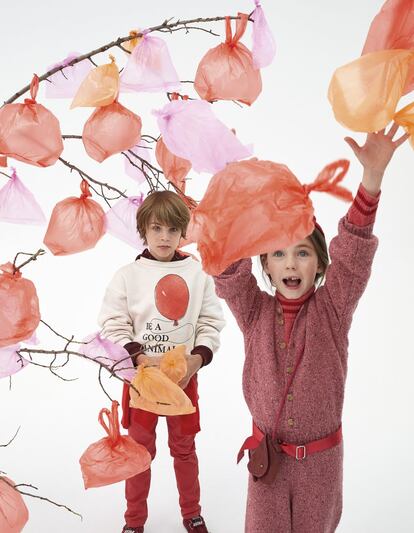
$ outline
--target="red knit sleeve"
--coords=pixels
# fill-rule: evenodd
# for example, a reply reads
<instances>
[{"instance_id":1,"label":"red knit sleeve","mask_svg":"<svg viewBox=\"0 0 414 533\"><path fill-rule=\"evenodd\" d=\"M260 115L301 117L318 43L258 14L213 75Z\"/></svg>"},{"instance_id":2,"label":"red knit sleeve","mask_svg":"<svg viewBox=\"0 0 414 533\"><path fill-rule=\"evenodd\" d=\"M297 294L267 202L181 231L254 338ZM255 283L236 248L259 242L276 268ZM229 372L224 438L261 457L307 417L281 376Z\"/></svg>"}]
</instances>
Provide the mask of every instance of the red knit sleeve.
<instances>
[{"instance_id":1,"label":"red knit sleeve","mask_svg":"<svg viewBox=\"0 0 414 533\"><path fill-rule=\"evenodd\" d=\"M358 191L349 209L347 216L348 222L356 226L362 227L370 225L374 223L381 192L379 192L376 196L369 194L362 184L360 184Z\"/></svg>"}]
</instances>

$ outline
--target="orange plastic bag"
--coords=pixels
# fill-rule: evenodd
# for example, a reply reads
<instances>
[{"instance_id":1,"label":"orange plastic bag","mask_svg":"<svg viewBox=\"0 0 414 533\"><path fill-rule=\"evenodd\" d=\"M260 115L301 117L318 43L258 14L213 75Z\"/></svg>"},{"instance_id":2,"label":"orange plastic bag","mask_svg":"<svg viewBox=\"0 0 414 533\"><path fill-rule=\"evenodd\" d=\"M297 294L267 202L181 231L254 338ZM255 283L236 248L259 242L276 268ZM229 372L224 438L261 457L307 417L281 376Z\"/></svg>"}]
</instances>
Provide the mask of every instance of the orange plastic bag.
<instances>
[{"instance_id":1,"label":"orange plastic bag","mask_svg":"<svg viewBox=\"0 0 414 533\"><path fill-rule=\"evenodd\" d=\"M185 192L185 179L192 167L191 162L175 155L167 148L161 137L160 137L156 145L155 156L167 180L171 181L173 183L183 192Z\"/></svg>"},{"instance_id":2,"label":"orange plastic bag","mask_svg":"<svg viewBox=\"0 0 414 533\"><path fill-rule=\"evenodd\" d=\"M414 4L413 0L388 0L382 7L380 11L372 21L362 53L363 55L369 53L383 50L394 49L414 49ZM404 95L414 89L414 65L412 65L408 74L404 90Z\"/></svg>"},{"instance_id":3,"label":"orange plastic bag","mask_svg":"<svg viewBox=\"0 0 414 533\"><path fill-rule=\"evenodd\" d=\"M38 326L40 319L39 303L35 286L32 281L24 278L18 269L15 273L12 263L9 262L0 266L1 273L0 276L0 347L10 346L30 337Z\"/></svg>"},{"instance_id":4,"label":"orange plastic bag","mask_svg":"<svg viewBox=\"0 0 414 533\"><path fill-rule=\"evenodd\" d=\"M403 127L410 136L410 144L414 149L414 102L401 109L394 117L394 121L398 124Z\"/></svg>"},{"instance_id":5,"label":"orange plastic bag","mask_svg":"<svg viewBox=\"0 0 414 533\"><path fill-rule=\"evenodd\" d=\"M402 50L386 50L367 54L352 62L337 69L332 78L329 88L328 96L336 118L341 124L354 131L372 132L381 130L393 119L398 102L403 94L406 83L409 68L414 65L414 51Z\"/></svg>"},{"instance_id":6,"label":"orange plastic bag","mask_svg":"<svg viewBox=\"0 0 414 533\"><path fill-rule=\"evenodd\" d=\"M28 510L21 495L14 487L15 483L7 477L0 476L0 529L1 533L20 533L24 527L28 520L29 516Z\"/></svg>"},{"instance_id":7,"label":"orange plastic bag","mask_svg":"<svg viewBox=\"0 0 414 533\"><path fill-rule=\"evenodd\" d=\"M99 162L103 161L112 155L129 149L138 144L141 138L141 127L142 125L140 117L126 108L117 101L108 105L97 108L85 124L83 131L82 138L85 149L89 156Z\"/></svg>"},{"instance_id":8,"label":"orange plastic bag","mask_svg":"<svg viewBox=\"0 0 414 533\"><path fill-rule=\"evenodd\" d=\"M179 345L174 348L166 353L163 357L160 363L160 370L170 379L175 383L179 383L186 375L187 371L187 362L185 357L186 349L186 345Z\"/></svg>"},{"instance_id":9,"label":"orange plastic bag","mask_svg":"<svg viewBox=\"0 0 414 533\"><path fill-rule=\"evenodd\" d=\"M193 212L194 220L192 234L196 239L204 270L209 274L218 275L234 262L240 259L287 247L311 234L314 228L313 209L309 194L312 190L327 192L344 200L352 200L352 194L338 184L348 171L349 161L341 160L327 165L312 184L303 186L286 166L269 161L262 161L255 158L248 161L231 163L212 178L205 194L197 209Z\"/></svg>"},{"instance_id":10,"label":"orange plastic bag","mask_svg":"<svg viewBox=\"0 0 414 533\"><path fill-rule=\"evenodd\" d=\"M77 107L97 107L106 106L114 102L118 95L119 91L119 72L113 56L110 55L111 63L97 67L90 72L80 86L71 104L71 109Z\"/></svg>"},{"instance_id":11,"label":"orange plastic bag","mask_svg":"<svg viewBox=\"0 0 414 533\"><path fill-rule=\"evenodd\" d=\"M122 44L123 48L124 48L131 53L136 46L140 44L143 38L143 35L139 36L138 35L140 32L140 30L131 30L129 33L130 36L135 38L128 41L123 42Z\"/></svg>"},{"instance_id":12,"label":"orange plastic bag","mask_svg":"<svg viewBox=\"0 0 414 533\"><path fill-rule=\"evenodd\" d=\"M25 99L23 104L6 104L0 110L0 154L40 167L46 167L54 164L63 151L63 143L58 119L47 109L36 101L39 83L38 75L34 75L30 87L31 99Z\"/></svg>"},{"instance_id":13,"label":"orange plastic bag","mask_svg":"<svg viewBox=\"0 0 414 533\"><path fill-rule=\"evenodd\" d=\"M96 202L90 198L91 195L88 184L84 179L81 183L81 189L82 193L80 197L70 197L60 202L54 207L44 239L44 243L54 255L67 255L83 251L94 247L105 232L105 214L101 206Z\"/></svg>"},{"instance_id":14,"label":"orange plastic bag","mask_svg":"<svg viewBox=\"0 0 414 533\"><path fill-rule=\"evenodd\" d=\"M128 479L147 470L150 466L151 462L151 457L147 449L142 445L136 442L132 437L120 435L120 429L118 415L118 402L114 401L112 403L111 412L105 408L100 411L98 419L108 436L101 439L88 447L79 460L83 477L85 489L104 486ZM108 421L108 426L104 420L105 415Z\"/></svg>"},{"instance_id":15,"label":"orange plastic bag","mask_svg":"<svg viewBox=\"0 0 414 533\"><path fill-rule=\"evenodd\" d=\"M226 16L226 41L218 46L209 50L201 60L196 73L194 87L201 98L208 101L221 100L235 100L250 105L257 99L262 89L260 70L254 67L252 53L239 41L245 31L249 15L238 13L239 18L236 23L236 32L232 37L230 18Z\"/></svg>"},{"instance_id":16,"label":"orange plastic bag","mask_svg":"<svg viewBox=\"0 0 414 533\"><path fill-rule=\"evenodd\" d=\"M155 413L155 414L168 416L175 415L181 415L194 413L196 409L192 404L190 400L180 387L168 378L159 368L143 365L139 365L137 372L131 384L138 390L139 394L132 388L130 388L130 406L134 408L138 408Z\"/></svg>"}]
</instances>

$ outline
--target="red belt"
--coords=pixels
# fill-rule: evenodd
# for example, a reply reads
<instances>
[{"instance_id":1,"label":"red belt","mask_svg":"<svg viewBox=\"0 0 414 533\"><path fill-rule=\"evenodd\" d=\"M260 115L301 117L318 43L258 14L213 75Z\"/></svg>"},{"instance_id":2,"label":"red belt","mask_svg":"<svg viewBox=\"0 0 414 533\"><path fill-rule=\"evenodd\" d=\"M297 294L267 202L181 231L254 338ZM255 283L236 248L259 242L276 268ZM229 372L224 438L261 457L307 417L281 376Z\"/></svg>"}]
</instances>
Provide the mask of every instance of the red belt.
<instances>
[{"instance_id":1,"label":"red belt","mask_svg":"<svg viewBox=\"0 0 414 533\"><path fill-rule=\"evenodd\" d=\"M284 453L298 460L303 460L309 455L329 449L341 443L342 439L342 427L340 426L338 430L324 438L310 442L301 445L291 444L284 442L279 442L280 447ZM253 423L253 434L245 440L238 454L237 461L238 462L242 459L245 450L251 450L257 447L260 443L264 436L261 430Z\"/></svg>"}]
</instances>

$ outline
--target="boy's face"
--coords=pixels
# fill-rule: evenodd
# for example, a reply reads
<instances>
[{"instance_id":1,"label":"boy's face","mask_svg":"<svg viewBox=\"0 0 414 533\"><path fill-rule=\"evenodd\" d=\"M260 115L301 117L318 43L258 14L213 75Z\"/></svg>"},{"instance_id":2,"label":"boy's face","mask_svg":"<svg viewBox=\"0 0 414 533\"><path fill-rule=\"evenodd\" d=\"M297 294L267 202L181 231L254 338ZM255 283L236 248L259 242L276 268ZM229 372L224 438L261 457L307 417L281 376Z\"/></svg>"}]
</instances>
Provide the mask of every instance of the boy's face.
<instances>
[{"instance_id":1,"label":"boy's face","mask_svg":"<svg viewBox=\"0 0 414 533\"><path fill-rule=\"evenodd\" d=\"M167 262L171 260L175 252L178 247L181 236L181 230L175 227L168 226L160 222L153 217L152 217L147 228L145 237L147 242L150 253L158 260Z\"/></svg>"},{"instance_id":2,"label":"boy's face","mask_svg":"<svg viewBox=\"0 0 414 533\"><path fill-rule=\"evenodd\" d=\"M322 272L321 268L318 264L318 257L312 242L306 238L287 248L282 250L278 250L268 253L263 263L263 267L266 274L270 275L272 282L278 292L288 299L295 299L301 297L314 285L316 274Z\"/></svg>"}]
</instances>

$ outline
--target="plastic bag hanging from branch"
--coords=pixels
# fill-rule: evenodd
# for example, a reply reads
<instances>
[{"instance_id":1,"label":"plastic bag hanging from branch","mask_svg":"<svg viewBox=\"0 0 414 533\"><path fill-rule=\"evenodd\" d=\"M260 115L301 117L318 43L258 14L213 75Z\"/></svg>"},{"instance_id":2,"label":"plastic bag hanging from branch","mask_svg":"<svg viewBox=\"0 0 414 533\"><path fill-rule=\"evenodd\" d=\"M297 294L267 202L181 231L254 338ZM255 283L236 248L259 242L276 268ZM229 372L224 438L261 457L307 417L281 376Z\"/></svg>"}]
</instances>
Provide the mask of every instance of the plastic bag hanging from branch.
<instances>
[{"instance_id":1,"label":"plastic bag hanging from branch","mask_svg":"<svg viewBox=\"0 0 414 533\"><path fill-rule=\"evenodd\" d=\"M201 60L196 73L194 87L200 97L207 101L224 100L235 100L250 105L255 101L261 92L262 86L260 71L253 64L252 53L239 41L245 31L249 15L238 13L239 18L236 22L236 32L232 37L230 17L226 17L226 41L207 52Z\"/></svg>"},{"instance_id":2,"label":"plastic bag hanging from branch","mask_svg":"<svg viewBox=\"0 0 414 533\"><path fill-rule=\"evenodd\" d=\"M94 247L105 232L105 214L101 206L96 202L90 198L91 195L88 184L84 179L81 183L81 189L82 193L80 197L70 197L60 202L54 207L44 239L44 243L54 255L66 255L80 252Z\"/></svg>"},{"instance_id":3,"label":"plastic bag hanging from branch","mask_svg":"<svg viewBox=\"0 0 414 533\"><path fill-rule=\"evenodd\" d=\"M57 67L66 67L47 78L45 85L45 97L50 98L73 98L85 78L90 72L92 69L92 64L87 60L80 61L72 66L68 66L72 61L81 55L79 52L71 52L63 61L49 66L47 71L49 71Z\"/></svg>"},{"instance_id":4,"label":"plastic bag hanging from branch","mask_svg":"<svg viewBox=\"0 0 414 533\"><path fill-rule=\"evenodd\" d=\"M13 103L4 105L0 110L0 154L35 166L46 167L54 164L63 151L63 143L58 119L47 109L36 101L39 83L38 75L34 75L30 87L31 98L17 104Z\"/></svg>"},{"instance_id":5,"label":"plastic bag hanging from branch","mask_svg":"<svg viewBox=\"0 0 414 533\"><path fill-rule=\"evenodd\" d=\"M314 211L309 195L312 190L329 193L344 200L352 200L351 192L337 184L344 178L350 163L345 160L340 160L325 167L312 184L303 186L291 171L284 165L256 159L246 161L229 164L225 169L213 177L201 202L193 214L193 225L192 234L196 239L204 269L209 274L218 275L234 262L240 259L268 252L275 249L282 249L310 235L314 228Z\"/></svg>"},{"instance_id":6,"label":"plastic bag hanging from branch","mask_svg":"<svg viewBox=\"0 0 414 533\"><path fill-rule=\"evenodd\" d=\"M129 33L130 36L135 38L128 41L126 41L122 44L123 48L130 52L131 54L134 49L134 48L140 44L143 38L143 35L142 35L140 30L131 30Z\"/></svg>"},{"instance_id":7,"label":"plastic bag hanging from branch","mask_svg":"<svg viewBox=\"0 0 414 533\"><path fill-rule=\"evenodd\" d=\"M8 377L18 372L24 368L30 363L30 362L17 353L20 348L20 344L14 344L0 349L0 378Z\"/></svg>"},{"instance_id":8,"label":"plastic bag hanging from branch","mask_svg":"<svg viewBox=\"0 0 414 533\"><path fill-rule=\"evenodd\" d=\"M125 242L137 250L143 250L145 246L138 233L136 227L136 213L143 201L143 194L140 196L133 196L120 199L106 214L106 232Z\"/></svg>"},{"instance_id":9,"label":"plastic bag hanging from branch","mask_svg":"<svg viewBox=\"0 0 414 533\"><path fill-rule=\"evenodd\" d=\"M85 124L82 135L82 140L86 151L90 157L99 162L106 160L110 156L131 148L139 142L141 138L141 129L142 125L140 117L129 110L117 101L108 105L97 108Z\"/></svg>"},{"instance_id":10,"label":"plastic bag hanging from branch","mask_svg":"<svg viewBox=\"0 0 414 533\"><path fill-rule=\"evenodd\" d=\"M157 161L161 168L167 180L171 181L175 185L183 192L185 192L185 179L191 169L191 162L175 155L167 148L161 137L157 141L155 153Z\"/></svg>"},{"instance_id":11,"label":"plastic bag hanging from branch","mask_svg":"<svg viewBox=\"0 0 414 533\"><path fill-rule=\"evenodd\" d=\"M40 319L39 303L36 289L32 281L22 277L21 271L15 269L13 265L9 262L0 266L1 273L0 276L0 347L12 346L20 341L27 339L31 336L38 326Z\"/></svg>"},{"instance_id":12,"label":"plastic bag hanging from branch","mask_svg":"<svg viewBox=\"0 0 414 533\"><path fill-rule=\"evenodd\" d=\"M85 489L104 486L128 479L148 469L151 463L151 457L147 449L142 445L136 442L131 436L121 436L118 417L118 402L112 401L111 411L105 408L100 411L98 420L108 435L89 446L80 458L80 463ZM104 421L105 416L108 423Z\"/></svg>"},{"instance_id":13,"label":"plastic bag hanging from branch","mask_svg":"<svg viewBox=\"0 0 414 533\"><path fill-rule=\"evenodd\" d=\"M97 107L106 106L114 102L118 95L119 91L119 72L114 57L110 55L111 63L97 67L91 71L81 84L71 104L71 109L77 107Z\"/></svg>"},{"instance_id":14,"label":"plastic bag hanging from branch","mask_svg":"<svg viewBox=\"0 0 414 533\"><path fill-rule=\"evenodd\" d=\"M253 20L252 38L253 42L252 47L252 51L253 63L255 68L262 68L270 65L273 61L276 51L276 46L274 38L265 16L264 12L259 0L254 0L255 6L256 6L251 16Z\"/></svg>"},{"instance_id":15,"label":"plastic bag hanging from branch","mask_svg":"<svg viewBox=\"0 0 414 533\"><path fill-rule=\"evenodd\" d=\"M12 480L4 476L0 476L0 531L3 533L21 533L29 518L29 513L22 497L18 490L14 488L15 484Z\"/></svg>"},{"instance_id":16,"label":"plastic bag hanging from branch","mask_svg":"<svg viewBox=\"0 0 414 533\"><path fill-rule=\"evenodd\" d=\"M30 191L26 188L19 178L14 168L12 168L12 174L11 179L7 182L5 186L0 189L0 220L6 222L21 224L26 224L41 225L46 223L46 218L41 208Z\"/></svg>"}]
</instances>

